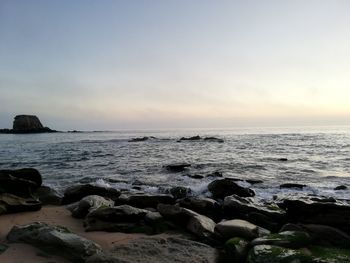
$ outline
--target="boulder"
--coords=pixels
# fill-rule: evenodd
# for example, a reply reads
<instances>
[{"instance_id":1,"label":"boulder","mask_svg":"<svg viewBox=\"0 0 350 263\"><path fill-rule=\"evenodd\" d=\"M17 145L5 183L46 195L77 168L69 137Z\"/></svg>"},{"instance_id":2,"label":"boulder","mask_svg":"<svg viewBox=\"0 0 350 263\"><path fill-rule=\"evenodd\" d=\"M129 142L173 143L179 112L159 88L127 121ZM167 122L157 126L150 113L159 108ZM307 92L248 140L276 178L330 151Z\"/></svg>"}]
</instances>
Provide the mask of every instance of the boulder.
<instances>
[{"instance_id":1,"label":"boulder","mask_svg":"<svg viewBox=\"0 0 350 263\"><path fill-rule=\"evenodd\" d=\"M187 163L178 163L176 164L172 164L166 165L164 166L166 170L168 170L170 172L182 172L186 170L187 168L191 166L191 164Z\"/></svg>"},{"instance_id":2,"label":"boulder","mask_svg":"<svg viewBox=\"0 0 350 263\"><path fill-rule=\"evenodd\" d=\"M144 226L145 228L144 220L145 216L149 211L143 209L139 209L128 205L120 205L122 206L110 207L101 207L90 212L86 217L84 222L84 226L86 231L97 231L120 232L124 232L128 233L137 232L145 232Z\"/></svg>"},{"instance_id":3,"label":"boulder","mask_svg":"<svg viewBox=\"0 0 350 263\"><path fill-rule=\"evenodd\" d=\"M0 215L2 214L13 213L31 211L36 211L40 210L42 205L41 202L32 198L24 198L13 195L11 194L4 193L0 194Z\"/></svg>"},{"instance_id":4,"label":"boulder","mask_svg":"<svg viewBox=\"0 0 350 263\"><path fill-rule=\"evenodd\" d=\"M48 186L40 186L35 192L35 197L36 197L41 201L43 205L60 205L62 201L62 196L55 190Z\"/></svg>"},{"instance_id":5,"label":"boulder","mask_svg":"<svg viewBox=\"0 0 350 263\"><path fill-rule=\"evenodd\" d=\"M198 237L211 240L212 239L214 239L214 234L215 222L211 219L205 216L198 214L199 215L191 216L187 223L186 229L190 232Z\"/></svg>"},{"instance_id":6,"label":"boulder","mask_svg":"<svg viewBox=\"0 0 350 263\"><path fill-rule=\"evenodd\" d=\"M96 195L92 195L82 198L79 202L68 205L67 207L71 212L73 217L78 218L83 218L90 212L101 207L113 207L114 205L114 201L109 199L106 199L100 196Z\"/></svg>"},{"instance_id":7,"label":"boulder","mask_svg":"<svg viewBox=\"0 0 350 263\"><path fill-rule=\"evenodd\" d=\"M74 262L81 263L85 262L86 259L96 253L101 252L100 246L91 241L70 232L65 228L57 226L50 226L44 223L34 223L22 226L14 226L7 236L8 241L13 242L29 244L38 248L46 253L58 255Z\"/></svg>"},{"instance_id":8,"label":"boulder","mask_svg":"<svg viewBox=\"0 0 350 263\"><path fill-rule=\"evenodd\" d=\"M237 184L235 181L228 178L223 179L215 180L208 185L208 187L209 191L213 194L214 198L218 198L222 199L226 197L227 196L235 194L236 195L243 197L251 197L255 195L254 191L251 189L243 187Z\"/></svg>"},{"instance_id":9,"label":"boulder","mask_svg":"<svg viewBox=\"0 0 350 263\"><path fill-rule=\"evenodd\" d=\"M15 170L0 170L0 193L8 193L23 197L32 197L33 193L40 187L42 183L42 179L40 173L36 169L28 168L23 169Z\"/></svg>"},{"instance_id":10,"label":"boulder","mask_svg":"<svg viewBox=\"0 0 350 263\"><path fill-rule=\"evenodd\" d=\"M227 240L224 246L227 257L226 261L229 262L244 263L249 250L249 241L246 240L242 238L236 237Z\"/></svg>"},{"instance_id":11,"label":"boulder","mask_svg":"<svg viewBox=\"0 0 350 263\"><path fill-rule=\"evenodd\" d=\"M300 231L286 231L274 234L270 234L266 236L257 238L250 242L252 246L263 245L270 245L296 249L298 248L302 248L307 246L311 244L311 239L310 235L306 232Z\"/></svg>"},{"instance_id":12,"label":"boulder","mask_svg":"<svg viewBox=\"0 0 350 263\"><path fill-rule=\"evenodd\" d=\"M246 263L312 263L317 261L312 261L312 257L300 251L276 246L266 245L259 245L253 247L249 252L248 257Z\"/></svg>"},{"instance_id":13,"label":"boulder","mask_svg":"<svg viewBox=\"0 0 350 263\"><path fill-rule=\"evenodd\" d=\"M215 263L219 262L220 253L217 250L207 245L197 242L179 238L169 237L145 237L133 240L125 244L115 246L109 254L96 254L88 259L85 263L132 263L136 262L149 263L171 263L175 262L180 263L185 263L189 262L194 263Z\"/></svg>"},{"instance_id":14,"label":"boulder","mask_svg":"<svg viewBox=\"0 0 350 263\"><path fill-rule=\"evenodd\" d=\"M218 223L215 227L215 233L216 233L221 236L226 240L235 237L239 237L244 238L248 240L251 240L256 238L270 233L269 231L256 225L244 220L235 219L233 220L229 220Z\"/></svg>"},{"instance_id":15,"label":"boulder","mask_svg":"<svg viewBox=\"0 0 350 263\"><path fill-rule=\"evenodd\" d=\"M145 194L136 194L128 197L127 202L129 205L140 208L156 208L158 204L162 203L165 204L172 204L176 203L172 195L162 194L155 195Z\"/></svg>"},{"instance_id":16,"label":"boulder","mask_svg":"<svg viewBox=\"0 0 350 263\"><path fill-rule=\"evenodd\" d=\"M272 230L277 230L285 222L286 212L273 203L265 203L257 201L252 198L246 197L240 197L235 195L225 197L223 207L225 215L228 219L233 217L238 218L245 219L251 222Z\"/></svg>"},{"instance_id":17,"label":"boulder","mask_svg":"<svg viewBox=\"0 0 350 263\"><path fill-rule=\"evenodd\" d=\"M210 198L198 197L189 197L182 199L178 200L178 204L182 207L187 208L194 211L198 213L206 216L216 221L220 220L223 217L221 205L216 201Z\"/></svg>"},{"instance_id":18,"label":"boulder","mask_svg":"<svg viewBox=\"0 0 350 263\"><path fill-rule=\"evenodd\" d=\"M340 229L350 235L350 204L346 201L342 201L332 198L309 195L310 196L293 194L294 195L288 195L278 199L277 200L279 206L287 211L286 215L289 222L298 222L308 224L316 224L332 226Z\"/></svg>"},{"instance_id":19,"label":"boulder","mask_svg":"<svg viewBox=\"0 0 350 263\"><path fill-rule=\"evenodd\" d=\"M84 197L91 195L98 195L104 197L109 198L113 200L117 200L121 193L116 189L110 187L106 187L89 184L84 184L80 185L77 185L70 187L65 190L63 199L62 200L62 204L68 204L73 203L79 201Z\"/></svg>"}]
</instances>

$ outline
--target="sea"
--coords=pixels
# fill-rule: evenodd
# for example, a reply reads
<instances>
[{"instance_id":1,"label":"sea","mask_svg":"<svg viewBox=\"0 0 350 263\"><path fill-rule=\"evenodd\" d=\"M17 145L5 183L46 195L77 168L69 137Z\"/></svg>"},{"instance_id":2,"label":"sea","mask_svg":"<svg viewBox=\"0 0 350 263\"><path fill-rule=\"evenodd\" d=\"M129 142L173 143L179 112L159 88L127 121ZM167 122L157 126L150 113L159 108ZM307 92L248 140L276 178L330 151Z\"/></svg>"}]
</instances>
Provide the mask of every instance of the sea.
<instances>
[{"instance_id":1,"label":"sea","mask_svg":"<svg viewBox=\"0 0 350 263\"><path fill-rule=\"evenodd\" d=\"M184 186L190 188L192 195L210 196L207 187L210 182L221 177L207 176L219 171L223 177L240 179L239 184L253 189L258 199L270 199L279 194L300 193L323 195L343 199L350 199L350 190L334 190L335 186L344 185L350 186L350 126L337 127L260 128L208 129L151 130L94 132L70 132L38 134L0 134L0 169L16 169L30 167L38 169L43 177L44 183L62 192L68 187L80 183L89 183L133 191L141 191L149 193L167 193L172 186ZM212 141L177 141L182 137L197 136L223 138L223 143ZM192 165L185 171L176 173L167 171L164 166L178 163L188 163ZM307 185L302 189L280 189L282 183L295 183ZM147 141L130 142L130 138L151 137ZM261 180L262 183L252 185L243 180L248 179ZM203 178L192 178L198 175ZM287 157L287 161L280 160Z\"/></svg>"}]
</instances>

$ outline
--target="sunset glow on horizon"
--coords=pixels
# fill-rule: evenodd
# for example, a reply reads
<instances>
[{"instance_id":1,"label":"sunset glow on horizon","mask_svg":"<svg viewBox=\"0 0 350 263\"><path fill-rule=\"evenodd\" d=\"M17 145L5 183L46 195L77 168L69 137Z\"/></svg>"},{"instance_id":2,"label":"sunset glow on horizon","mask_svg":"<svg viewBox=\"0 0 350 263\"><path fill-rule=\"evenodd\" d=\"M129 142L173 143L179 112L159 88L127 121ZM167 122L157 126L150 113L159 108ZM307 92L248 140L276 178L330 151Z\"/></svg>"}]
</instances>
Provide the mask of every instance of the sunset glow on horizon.
<instances>
[{"instance_id":1,"label":"sunset glow on horizon","mask_svg":"<svg viewBox=\"0 0 350 263\"><path fill-rule=\"evenodd\" d=\"M2 0L0 4L0 128L11 126L13 115L24 113L38 115L51 127L58 129L87 129L172 128L309 125L350 125L350 1L276 1L118 1L46 1L42 0L26 1Z\"/></svg>"}]
</instances>

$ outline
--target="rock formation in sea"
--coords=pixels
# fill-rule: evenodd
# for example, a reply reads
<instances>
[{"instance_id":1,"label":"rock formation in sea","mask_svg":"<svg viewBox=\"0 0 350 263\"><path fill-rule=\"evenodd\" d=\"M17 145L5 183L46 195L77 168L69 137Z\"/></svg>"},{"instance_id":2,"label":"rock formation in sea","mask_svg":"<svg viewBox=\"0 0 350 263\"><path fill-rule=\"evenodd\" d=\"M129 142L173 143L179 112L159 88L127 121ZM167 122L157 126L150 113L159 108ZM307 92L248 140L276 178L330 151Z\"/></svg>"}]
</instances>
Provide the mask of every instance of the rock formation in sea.
<instances>
[{"instance_id":1,"label":"rock formation in sea","mask_svg":"<svg viewBox=\"0 0 350 263\"><path fill-rule=\"evenodd\" d=\"M12 134L21 133L38 133L57 132L47 127L44 127L37 116L33 115L18 115L14 117L13 125L13 129L0 129L0 133L8 133Z\"/></svg>"}]
</instances>

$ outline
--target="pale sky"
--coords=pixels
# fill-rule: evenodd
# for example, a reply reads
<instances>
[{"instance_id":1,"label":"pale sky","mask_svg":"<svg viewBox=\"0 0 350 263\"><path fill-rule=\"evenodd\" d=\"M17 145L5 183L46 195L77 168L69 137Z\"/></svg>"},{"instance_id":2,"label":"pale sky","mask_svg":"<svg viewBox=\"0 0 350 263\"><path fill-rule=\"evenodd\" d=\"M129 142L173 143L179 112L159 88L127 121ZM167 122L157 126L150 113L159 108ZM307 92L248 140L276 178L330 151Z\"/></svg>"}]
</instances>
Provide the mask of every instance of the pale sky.
<instances>
[{"instance_id":1,"label":"pale sky","mask_svg":"<svg viewBox=\"0 0 350 263\"><path fill-rule=\"evenodd\" d=\"M44 124L56 129L84 129L88 130L142 128L212 128L250 126L350 125L350 1L323 0L263 0L222 1L188 0L131 1L103 0L99 1L87 0L0 0L0 127L11 127L14 114L37 114Z\"/></svg>"}]
</instances>

